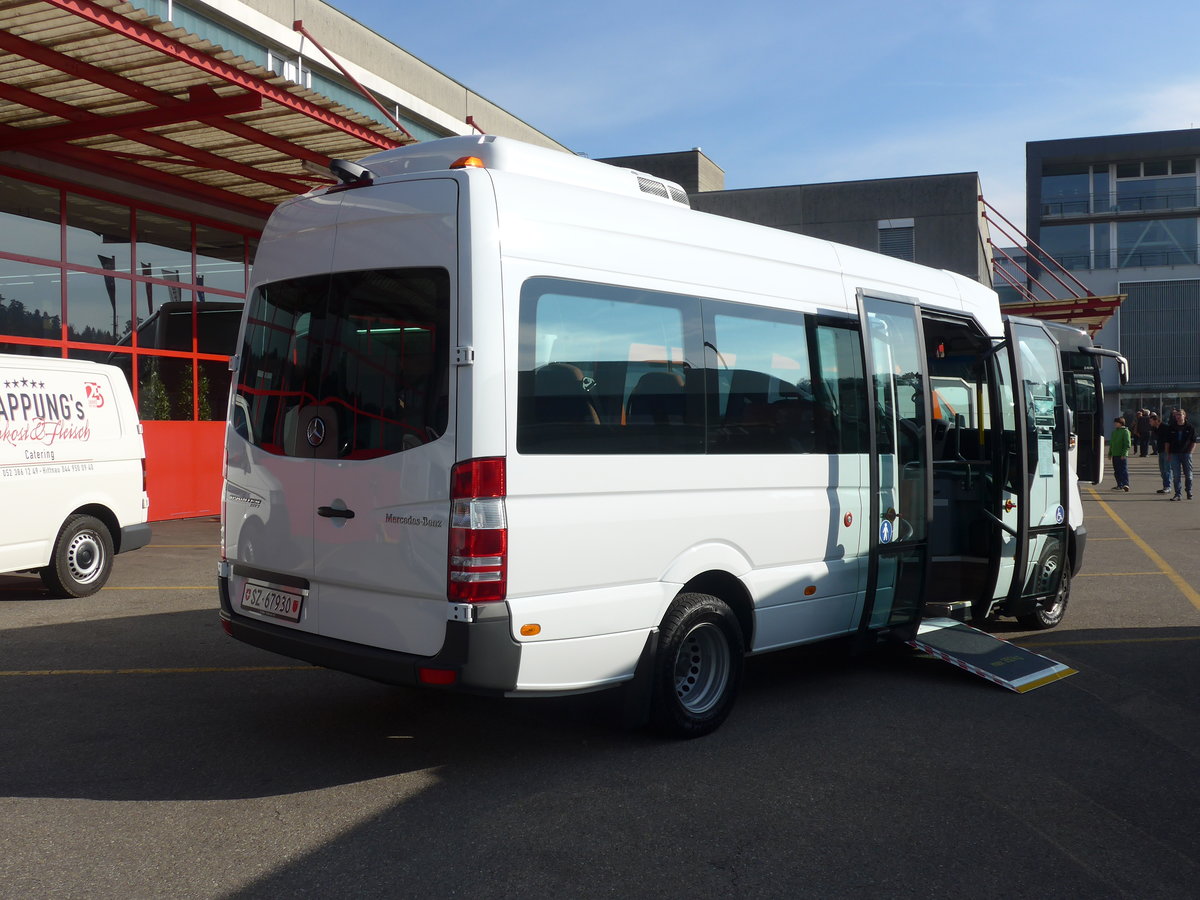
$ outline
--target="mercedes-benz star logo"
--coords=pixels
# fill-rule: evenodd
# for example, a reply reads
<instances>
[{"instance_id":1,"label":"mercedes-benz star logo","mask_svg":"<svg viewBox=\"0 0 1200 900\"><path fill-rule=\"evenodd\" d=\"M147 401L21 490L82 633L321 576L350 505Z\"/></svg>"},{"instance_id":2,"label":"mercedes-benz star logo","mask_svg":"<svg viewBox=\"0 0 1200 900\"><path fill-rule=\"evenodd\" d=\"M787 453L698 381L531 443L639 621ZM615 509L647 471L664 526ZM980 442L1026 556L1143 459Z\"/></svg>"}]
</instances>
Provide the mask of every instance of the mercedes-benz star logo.
<instances>
[{"instance_id":1,"label":"mercedes-benz star logo","mask_svg":"<svg viewBox=\"0 0 1200 900\"><path fill-rule=\"evenodd\" d=\"M310 445L315 448L320 446L324 441L326 434L326 425L323 419L319 417L313 417L307 425L306 434L307 440Z\"/></svg>"}]
</instances>

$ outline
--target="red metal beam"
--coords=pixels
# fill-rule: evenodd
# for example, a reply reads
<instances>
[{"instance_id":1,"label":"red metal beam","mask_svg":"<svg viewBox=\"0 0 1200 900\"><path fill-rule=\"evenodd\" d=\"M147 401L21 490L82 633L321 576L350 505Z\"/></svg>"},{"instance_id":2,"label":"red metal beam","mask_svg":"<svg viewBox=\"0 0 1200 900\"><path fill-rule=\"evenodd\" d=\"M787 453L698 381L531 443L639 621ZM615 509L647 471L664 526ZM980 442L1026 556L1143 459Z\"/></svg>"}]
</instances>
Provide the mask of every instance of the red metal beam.
<instances>
[{"instance_id":1,"label":"red metal beam","mask_svg":"<svg viewBox=\"0 0 1200 900\"><path fill-rule=\"evenodd\" d=\"M209 168L226 171L252 181L268 184L291 193L305 193L310 186L284 175L265 171L231 161L216 154L201 150L171 139L140 130L126 130L113 133L137 142L203 165ZM76 122L91 122L105 118L33 92L0 82L0 98L5 99ZM23 131L14 129L9 133L14 141ZM163 157L160 161L164 163L173 162L170 158Z\"/></svg>"},{"instance_id":2,"label":"red metal beam","mask_svg":"<svg viewBox=\"0 0 1200 900\"><path fill-rule=\"evenodd\" d=\"M1092 292L1068 270L1055 260L988 202L980 194L977 199L985 207L984 216L1015 244L1020 244L1020 241L1015 239L986 214L989 210L1024 239L1025 243L1046 258L1034 260L1071 295L1075 289L1069 286L1059 277L1051 266L1056 267L1059 271L1073 282L1076 287L1085 295L1091 296Z\"/></svg>"},{"instance_id":3,"label":"red metal beam","mask_svg":"<svg viewBox=\"0 0 1200 900\"><path fill-rule=\"evenodd\" d=\"M391 112L384 107L374 95L365 87L319 42L306 29L301 20L294 20L293 29L311 42L355 87L370 102L400 131L408 137L411 142L416 142L416 138L401 124Z\"/></svg>"},{"instance_id":4,"label":"red metal beam","mask_svg":"<svg viewBox=\"0 0 1200 900\"><path fill-rule=\"evenodd\" d=\"M0 48L56 69L74 77L105 87L133 98L164 107L176 106L185 102L177 97L151 88L106 70L81 61L62 53L4 31L0 31ZM244 123L225 120L208 123L228 133L276 151L290 158L311 160L326 169L330 163L328 157L269 134Z\"/></svg>"},{"instance_id":5,"label":"red metal beam","mask_svg":"<svg viewBox=\"0 0 1200 900\"><path fill-rule=\"evenodd\" d=\"M218 97L208 100L186 102L176 105L111 116L92 114L86 119L81 118L69 124L57 125L22 131L18 135L0 138L0 150L24 150L49 144L62 143L103 135L122 133L192 121L212 124L210 120L228 115L261 110L262 96L250 93L242 93L231 97Z\"/></svg>"},{"instance_id":6,"label":"red metal beam","mask_svg":"<svg viewBox=\"0 0 1200 900\"><path fill-rule=\"evenodd\" d=\"M274 204L247 197L147 167L127 162L109 154L71 145L61 145L51 150L46 150L39 153L40 158L63 163L75 168L101 175L115 176L139 183L158 187L173 193L200 197L212 203L265 218L275 209Z\"/></svg>"},{"instance_id":7,"label":"red metal beam","mask_svg":"<svg viewBox=\"0 0 1200 900\"><path fill-rule=\"evenodd\" d=\"M148 27L86 0L42 0L44 2L129 38L231 83L255 92L272 101L382 149L391 149L401 144L305 100L280 87L161 34Z\"/></svg>"}]
</instances>

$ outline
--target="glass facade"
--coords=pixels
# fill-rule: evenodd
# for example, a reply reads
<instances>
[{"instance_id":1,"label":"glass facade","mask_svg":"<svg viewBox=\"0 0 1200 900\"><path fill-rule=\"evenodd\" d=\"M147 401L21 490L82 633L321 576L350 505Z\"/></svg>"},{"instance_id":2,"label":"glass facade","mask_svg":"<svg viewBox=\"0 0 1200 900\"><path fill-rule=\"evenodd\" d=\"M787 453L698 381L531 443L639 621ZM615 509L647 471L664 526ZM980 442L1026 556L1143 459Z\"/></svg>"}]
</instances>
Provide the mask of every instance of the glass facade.
<instances>
[{"instance_id":1,"label":"glass facade","mask_svg":"<svg viewBox=\"0 0 1200 900\"><path fill-rule=\"evenodd\" d=\"M1167 210L1191 210L1200 208L1197 177L1197 159L1193 158L1098 164L1045 165L1041 178L1041 216L1048 219L1115 214L1120 215Z\"/></svg>"},{"instance_id":2,"label":"glass facade","mask_svg":"<svg viewBox=\"0 0 1200 900\"><path fill-rule=\"evenodd\" d=\"M0 352L79 358L116 365L126 372L143 420L198 421L224 418L229 384L228 359L233 352L256 232L240 233L218 223L192 219L179 213L131 204L69 186L33 182L30 176L0 173L0 222L5 237L0 242Z\"/></svg>"},{"instance_id":3,"label":"glass facade","mask_svg":"<svg viewBox=\"0 0 1200 900\"><path fill-rule=\"evenodd\" d=\"M1071 270L1139 268L1196 264L1200 256L1200 220L1192 217L1167 219L1135 219L1099 222L1092 224L1050 224L1042 226L1038 242L1046 255L1058 261L1065 268Z\"/></svg>"}]
</instances>

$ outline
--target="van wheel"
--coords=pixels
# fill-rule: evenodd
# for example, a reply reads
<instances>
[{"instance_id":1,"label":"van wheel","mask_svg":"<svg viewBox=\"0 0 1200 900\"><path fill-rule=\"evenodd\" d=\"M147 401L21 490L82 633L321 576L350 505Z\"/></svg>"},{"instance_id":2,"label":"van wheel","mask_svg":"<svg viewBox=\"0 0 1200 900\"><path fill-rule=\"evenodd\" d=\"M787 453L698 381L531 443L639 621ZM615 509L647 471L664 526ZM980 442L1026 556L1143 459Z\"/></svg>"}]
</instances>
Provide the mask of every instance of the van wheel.
<instances>
[{"instance_id":1,"label":"van wheel","mask_svg":"<svg viewBox=\"0 0 1200 900\"><path fill-rule=\"evenodd\" d=\"M1046 550L1038 563L1038 579L1051 579L1058 568L1062 568L1058 591L1051 599L1041 602L1029 613L1017 617L1019 624L1031 630L1046 630L1056 627L1064 617L1069 597L1071 576L1069 564L1065 565L1062 555L1054 550Z\"/></svg>"},{"instance_id":2,"label":"van wheel","mask_svg":"<svg viewBox=\"0 0 1200 900\"><path fill-rule=\"evenodd\" d=\"M710 733L724 721L733 706L741 680L744 650L741 628L734 614L722 600L707 594L681 594L671 605L661 627L651 689L651 721L656 730L669 736L691 738Z\"/></svg>"},{"instance_id":3,"label":"van wheel","mask_svg":"<svg viewBox=\"0 0 1200 900\"><path fill-rule=\"evenodd\" d=\"M112 569L113 557L113 540L107 527L95 517L81 514L69 517L56 539L50 564L40 570L41 579L52 595L58 597L85 597L97 592L106 582Z\"/></svg>"}]
</instances>

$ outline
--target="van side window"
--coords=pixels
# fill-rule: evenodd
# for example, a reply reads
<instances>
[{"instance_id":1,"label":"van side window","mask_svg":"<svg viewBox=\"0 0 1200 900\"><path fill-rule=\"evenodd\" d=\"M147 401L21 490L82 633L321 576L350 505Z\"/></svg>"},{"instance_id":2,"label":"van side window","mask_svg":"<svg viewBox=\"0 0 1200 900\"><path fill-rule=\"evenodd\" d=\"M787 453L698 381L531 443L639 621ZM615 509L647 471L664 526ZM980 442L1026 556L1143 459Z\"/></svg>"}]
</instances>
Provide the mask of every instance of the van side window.
<instances>
[{"instance_id":1,"label":"van side window","mask_svg":"<svg viewBox=\"0 0 1200 900\"><path fill-rule=\"evenodd\" d=\"M702 453L704 419L698 301L690 297L548 278L534 278L523 286L521 305L521 339L518 384L517 447L521 453L611 454L616 453Z\"/></svg>"},{"instance_id":2,"label":"van side window","mask_svg":"<svg viewBox=\"0 0 1200 900\"><path fill-rule=\"evenodd\" d=\"M816 451L816 399L814 395L804 315L705 300L708 316L705 330L710 382L709 452L720 453L810 453Z\"/></svg>"},{"instance_id":3,"label":"van side window","mask_svg":"<svg viewBox=\"0 0 1200 900\"><path fill-rule=\"evenodd\" d=\"M241 412L234 420L238 433L263 449L276 454L348 459L373 458L412 449L437 439L447 430L449 363L449 275L444 269L390 269L347 272L294 279L260 286L251 297L234 404ZM305 426L315 418L321 418L323 440L314 448Z\"/></svg>"}]
</instances>

